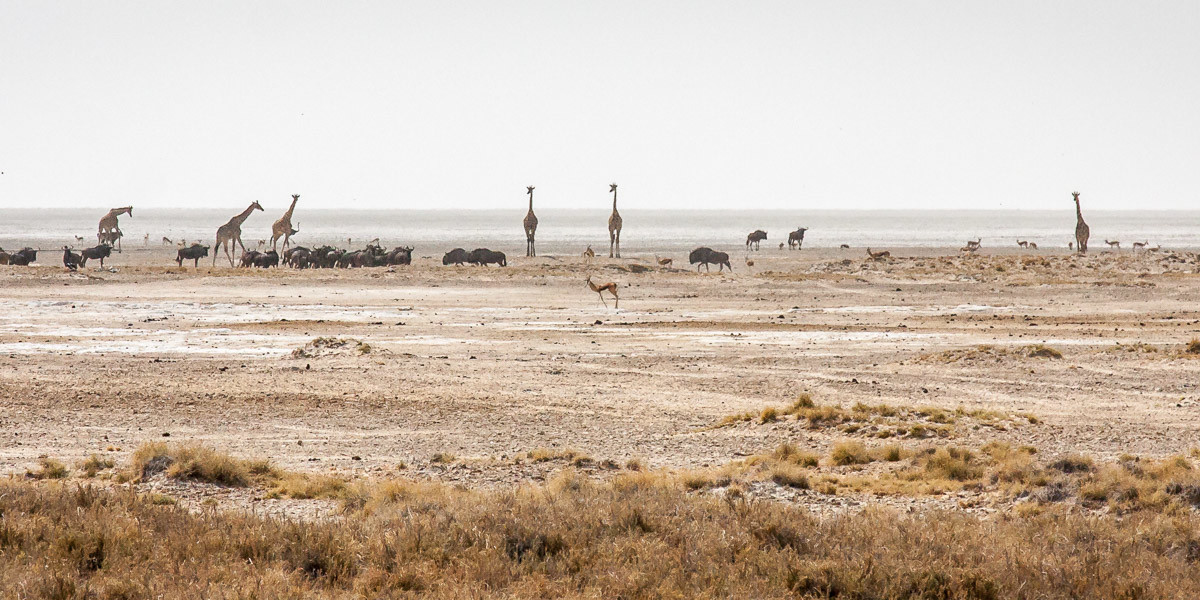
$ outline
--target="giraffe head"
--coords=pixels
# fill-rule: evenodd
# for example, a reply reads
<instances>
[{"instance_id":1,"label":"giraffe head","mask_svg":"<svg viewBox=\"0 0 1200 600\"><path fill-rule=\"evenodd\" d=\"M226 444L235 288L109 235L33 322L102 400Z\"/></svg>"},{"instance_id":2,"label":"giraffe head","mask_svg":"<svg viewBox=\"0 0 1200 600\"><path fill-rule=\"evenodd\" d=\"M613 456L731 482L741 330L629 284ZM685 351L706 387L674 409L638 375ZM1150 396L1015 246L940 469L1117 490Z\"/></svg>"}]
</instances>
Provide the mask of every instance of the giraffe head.
<instances>
[{"instance_id":1,"label":"giraffe head","mask_svg":"<svg viewBox=\"0 0 1200 600\"><path fill-rule=\"evenodd\" d=\"M297 194L293 194L292 197L294 201L298 201L299 197L299 195Z\"/></svg>"},{"instance_id":2,"label":"giraffe head","mask_svg":"<svg viewBox=\"0 0 1200 600\"><path fill-rule=\"evenodd\" d=\"M262 211L264 210L258 201L254 201L251 206L251 208L257 210Z\"/></svg>"},{"instance_id":3,"label":"giraffe head","mask_svg":"<svg viewBox=\"0 0 1200 600\"><path fill-rule=\"evenodd\" d=\"M1073 198L1076 201L1078 201L1080 194L1079 192L1072 192Z\"/></svg>"},{"instance_id":4,"label":"giraffe head","mask_svg":"<svg viewBox=\"0 0 1200 600\"><path fill-rule=\"evenodd\" d=\"M534 186L527 186L527 194L533 195L532 194L535 188Z\"/></svg>"},{"instance_id":5,"label":"giraffe head","mask_svg":"<svg viewBox=\"0 0 1200 600\"><path fill-rule=\"evenodd\" d=\"M611 185L610 183L610 192L615 192L617 189L617 185L616 183L612 183Z\"/></svg>"}]
</instances>

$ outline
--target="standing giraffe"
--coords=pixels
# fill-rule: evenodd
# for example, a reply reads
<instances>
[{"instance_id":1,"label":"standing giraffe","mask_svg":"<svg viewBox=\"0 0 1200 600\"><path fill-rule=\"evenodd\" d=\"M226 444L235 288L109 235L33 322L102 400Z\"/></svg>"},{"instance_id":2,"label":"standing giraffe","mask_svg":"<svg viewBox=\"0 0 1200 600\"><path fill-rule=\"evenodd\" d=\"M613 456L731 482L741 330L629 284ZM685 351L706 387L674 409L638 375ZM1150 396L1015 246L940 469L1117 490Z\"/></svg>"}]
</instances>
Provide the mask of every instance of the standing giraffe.
<instances>
[{"instance_id":1,"label":"standing giraffe","mask_svg":"<svg viewBox=\"0 0 1200 600\"><path fill-rule=\"evenodd\" d=\"M291 219L300 195L292 195L293 200L289 208L283 216L273 224L272 229L271 245L273 251L277 251L277 240L282 237L283 239L283 249L286 250L290 244L290 236L297 232L292 226Z\"/></svg>"},{"instance_id":2,"label":"standing giraffe","mask_svg":"<svg viewBox=\"0 0 1200 600\"><path fill-rule=\"evenodd\" d=\"M132 206L116 208L111 209L99 222L98 235L98 243L102 244L106 241L115 241L117 245L117 251L120 252L120 236L115 234L119 233L118 221L118 217L123 214L127 214L132 218Z\"/></svg>"},{"instance_id":3,"label":"standing giraffe","mask_svg":"<svg viewBox=\"0 0 1200 600\"><path fill-rule=\"evenodd\" d=\"M608 228L610 236L610 258L621 258L620 253L620 235L623 223L622 219L617 210L617 184L613 183L610 186L610 190L613 194L613 210L608 222Z\"/></svg>"},{"instance_id":4,"label":"standing giraffe","mask_svg":"<svg viewBox=\"0 0 1200 600\"><path fill-rule=\"evenodd\" d=\"M527 239L527 256L536 256L535 243L535 235L538 224L538 220L533 211L533 198L534 186L527 186L527 193L529 197L529 209L523 221L523 225Z\"/></svg>"},{"instance_id":5,"label":"standing giraffe","mask_svg":"<svg viewBox=\"0 0 1200 600\"><path fill-rule=\"evenodd\" d=\"M254 201L243 212L229 220L226 224L218 228L216 236L216 242L213 249L213 266L215 267L216 260L218 253L217 249L223 247L232 268L234 264L230 251L230 244L236 250L239 245L244 253L246 249L240 237L242 224L254 210L264 210L258 202Z\"/></svg>"},{"instance_id":6,"label":"standing giraffe","mask_svg":"<svg viewBox=\"0 0 1200 600\"><path fill-rule=\"evenodd\" d=\"M1078 248L1078 252L1082 254L1087 252L1087 246L1090 235L1090 229L1082 217L1079 198L1080 192L1073 192L1073 198L1076 205L1077 213L1077 223L1075 233L1076 241Z\"/></svg>"}]
</instances>

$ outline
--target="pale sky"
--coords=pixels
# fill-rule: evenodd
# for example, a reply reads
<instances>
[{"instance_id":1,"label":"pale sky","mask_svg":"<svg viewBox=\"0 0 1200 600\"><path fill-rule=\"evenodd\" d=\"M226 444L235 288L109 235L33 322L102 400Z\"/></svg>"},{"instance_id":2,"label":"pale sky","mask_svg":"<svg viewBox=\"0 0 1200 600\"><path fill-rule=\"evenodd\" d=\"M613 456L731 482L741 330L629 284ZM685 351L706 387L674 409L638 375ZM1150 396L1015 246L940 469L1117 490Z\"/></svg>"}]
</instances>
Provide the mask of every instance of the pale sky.
<instances>
[{"instance_id":1,"label":"pale sky","mask_svg":"<svg viewBox=\"0 0 1200 600\"><path fill-rule=\"evenodd\" d=\"M0 0L0 207L240 207L258 199L273 215L299 193L303 208L524 208L526 185L537 185L537 207L607 209L609 182L620 183L621 208L981 208L1072 209L1070 191L1081 190L1086 208L1198 208L1200 161L1200 2L1067 1L825 2L578 1L514 2L164 2Z\"/></svg>"}]
</instances>

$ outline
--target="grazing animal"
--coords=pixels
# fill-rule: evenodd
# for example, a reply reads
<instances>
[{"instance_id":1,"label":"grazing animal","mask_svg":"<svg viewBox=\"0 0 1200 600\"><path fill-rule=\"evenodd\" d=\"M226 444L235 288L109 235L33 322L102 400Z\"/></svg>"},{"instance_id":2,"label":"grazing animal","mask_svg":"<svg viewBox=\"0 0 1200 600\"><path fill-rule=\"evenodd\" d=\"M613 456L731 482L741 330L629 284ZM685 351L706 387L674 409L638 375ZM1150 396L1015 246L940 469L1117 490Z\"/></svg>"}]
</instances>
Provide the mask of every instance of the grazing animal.
<instances>
[{"instance_id":1,"label":"grazing animal","mask_svg":"<svg viewBox=\"0 0 1200 600\"><path fill-rule=\"evenodd\" d=\"M1120 246L1120 241L1110 241L1106 239L1105 242L1110 248L1114 248L1118 250L1119 252Z\"/></svg>"},{"instance_id":2,"label":"grazing animal","mask_svg":"<svg viewBox=\"0 0 1200 600\"><path fill-rule=\"evenodd\" d=\"M656 254L656 260L659 265L669 267L673 266L673 258L659 258Z\"/></svg>"},{"instance_id":3,"label":"grazing animal","mask_svg":"<svg viewBox=\"0 0 1200 600\"><path fill-rule=\"evenodd\" d=\"M494 263L502 267L507 265L505 253L484 248L479 248L468 253L467 262L475 265L484 266Z\"/></svg>"},{"instance_id":4,"label":"grazing animal","mask_svg":"<svg viewBox=\"0 0 1200 600\"><path fill-rule=\"evenodd\" d=\"M1082 217L1079 195L1080 197L1080 192L1073 192L1073 198L1077 211L1077 222L1075 234L1076 242L1079 253L1087 253L1088 240L1090 236L1090 229Z\"/></svg>"},{"instance_id":5,"label":"grazing animal","mask_svg":"<svg viewBox=\"0 0 1200 600\"><path fill-rule=\"evenodd\" d=\"M284 250L288 249L291 235L299 232L292 227L291 219L300 195L292 194L293 199L289 208L281 218L276 221L272 226L272 231L271 242L272 250L277 250L277 242L282 237Z\"/></svg>"},{"instance_id":6,"label":"grazing animal","mask_svg":"<svg viewBox=\"0 0 1200 600\"><path fill-rule=\"evenodd\" d=\"M1024 248L1028 247L1028 242L1026 241L1021 240L1017 240L1017 245Z\"/></svg>"},{"instance_id":7,"label":"grazing animal","mask_svg":"<svg viewBox=\"0 0 1200 600\"><path fill-rule=\"evenodd\" d=\"M761 230L756 230L749 234L746 241L747 251L752 244L755 250L759 250L760 248L761 241L768 239L766 231Z\"/></svg>"},{"instance_id":8,"label":"grazing animal","mask_svg":"<svg viewBox=\"0 0 1200 600\"><path fill-rule=\"evenodd\" d=\"M294 268L307 268L311 265L312 253L310 249L300 246L293 246L283 253L283 262L288 265Z\"/></svg>"},{"instance_id":9,"label":"grazing animal","mask_svg":"<svg viewBox=\"0 0 1200 600\"><path fill-rule=\"evenodd\" d=\"M789 233L788 238L788 245L789 249L802 249L802 245L807 228L801 227L796 230Z\"/></svg>"},{"instance_id":10,"label":"grazing animal","mask_svg":"<svg viewBox=\"0 0 1200 600\"><path fill-rule=\"evenodd\" d=\"M702 265L705 268L707 273L711 271L709 264L718 264L720 273L725 267L729 267L732 273L732 267L729 261L729 257L727 253L715 251L707 247L700 247L693 250L689 255L689 264L697 264L697 273Z\"/></svg>"},{"instance_id":11,"label":"grazing animal","mask_svg":"<svg viewBox=\"0 0 1200 600\"><path fill-rule=\"evenodd\" d=\"M1132 245L1134 251L1148 247L1148 241L1143 241L1141 242L1134 242Z\"/></svg>"},{"instance_id":12,"label":"grazing animal","mask_svg":"<svg viewBox=\"0 0 1200 600\"><path fill-rule=\"evenodd\" d=\"M970 241L970 240L966 242L966 248L972 248L977 249L981 247L981 238L974 241Z\"/></svg>"},{"instance_id":13,"label":"grazing animal","mask_svg":"<svg viewBox=\"0 0 1200 600\"><path fill-rule=\"evenodd\" d=\"M848 249L851 247L847 244L842 243L840 246L841 249Z\"/></svg>"},{"instance_id":14,"label":"grazing animal","mask_svg":"<svg viewBox=\"0 0 1200 600\"><path fill-rule=\"evenodd\" d=\"M586 250L582 254L582 256L590 260L590 259L594 258L595 254L591 246L589 245Z\"/></svg>"},{"instance_id":15,"label":"grazing animal","mask_svg":"<svg viewBox=\"0 0 1200 600\"><path fill-rule=\"evenodd\" d=\"M112 247L107 244L102 244L92 248L88 248L81 251L80 267L86 267L86 262L90 259L98 259L102 269L104 266L104 259L111 255Z\"/></svg>"},{"instance_id":16,"label":"grazing animal","mask_svg":"<svg viewBox=\"0 0 1200 600\"><path fill-rule=\"evenodd\" d=\"M254 262L254 266L261 268L279 267L279 255L275 250L271 250L265 253L259 253Z\"/></svg>"},{"instance_id":17,"label":"grazing animal","mask_svg":"<svg viewBox=\"0 0 1200 600\"><path fill-rule=\"evenodd\" d=\"M869 246L866 250L868 254L870 259L874 260L878 260L889 259L891 256L890 251L872 252Z\"/></svg>"},{"instance_id":18,"label":"grazing animal","mask_svg":"<svg viewBox=\"0 0 1200 600\"><path fill-rule=\"evenodd\" d=\"M78 244L79 243L83 243L85 238L81 236L74 236Z\"/></svg>"},{"instance_id":19,"label":"grazing animal","mask_svg":"<svg viewBox=\"0 0 1200 600\"><path fill-rule=\"evenodd\" d=\"M245 253L246 249L241 239L241 226L254 210L264 210L258 201L254 201L241 213L233 217L225 224L218 228L216 236L216 242L213 248L213 266L215 266L219 249L223 248L231 267L235 266L230 250L231 245L235 251L239 245Z\"/></svg>"},{"instance_id":20,"label":"grazing animal","mask_svg":"<svg viewBox=\"0 0 1200 600\"><path fill-rule=\"evenodd\" d=\"M240 268L247 268L253 266L256 262L258 257L262 254L256 250L244 251L240 259Z\"/></svg>"},{"instance_id":21,"label":"grazing animal","mask_svg":"<svg viewBox=\"0 0 1200 600\"><path fill-rule=\"evenodd\" d=\"M536 256L535 245L535 235L538 224L538 220L533 210L533 198L534 186L527 186L527 193L529 197L529 209L523 221L523 225L527 240L527 256L530 257Z\"/></svg>"},{"instance_id":22,"label":"grazing animal","mask_svg":"<svg viewBox=\"0 0 1200 600\"><path fill-rule=\"evenodd\" d=\"M1073 250L1074 248L1074 242L1069 242L1068 245L1069 250Z\"/></svg>"},{"instance_id":23,"label":"grazing animal","mask_svg":"<svg viewBox=\"0 0 1200 600\"><path fill-rule=\"evenodd\" d=\"M781 251L783 249L785 245L784 242L780 242L778 247Z\"/></svg>"},{"instance_id":24,"label":"grazing animal","mask_svg":"<svg viewBox=\"0 0 1200 600\"><path fill-rule=\"evenodd\" d=\"M77 270L80 265L81 257L77 254L72 252L69 247L65 246L63 248L64 252L63 259L64 266L73 272Z\"/></svg>"},{"instance_id":25,"label":"grazing animal","mask_svg":"<svg viewBox=\"0 0 1200 600\"><path fill-rule=\"evenodd\" d=\"M613 282L609 282L599 285L593 283L590 275L585 280L588 286L592 291L596 292L606 307L607 309L607 304L602 292L607 291L611 293L615 300L615 307L619 309L619 298L617 290L617 284Z\"/></svg>"},{"instance_id":26,"label":"grazing animal","mask_svg":"<svg viewBox=\"0 0 1200 600\"><path fill-rule=\"evenodd\" d=\"M389 266L400 265L410 265L413 247L396 247L386 255L385 264Z\"/></svg>"},{"instance_id":27,"label":"grazing animal","mask_svg":"<svg viewBox=\"0 0 1200 600\"><path fill-rule=\"evenodd\" d=\"M162 236L162 245L173 245L174 243L173 241L168 238L168 237L164 236L163 238Z\"/></svg>"},{"instance_id":28,"label":"grazing animal","mask_svg":"<svg viewBox=\"0 0 1200 600\"><path fill-rule=\"evenodd\" d=\"M613 182L610 186L610 191L613 195L613 209L608 221L608 228L610 236L610 258L621 258L620 253L620 235L623 225L623 221L617 210L617 184Z\"/></svg>"},{"instance_id":29,"label":"grazing animal","mask_svg":"<svg viewBox=\"0 0 1200 600\"><path fill-rule=\"evenodd\" d=\"M1035 250L1039 249L1037 244L1033 242L1029 242L1028 247L1030 249Z\"/></svg>"},{"instance_id":30,"label":"grazing animal","mask_svg":"<svg viewBox=\"0 0 1200 600\"><path fill-rule=\"evenodd\" d=\"M37 250L27 247L19 251L13 253L9 255L9 260L8 264L19 266L26 266L37 261Z\"/></svg>"},{"instance_id":31,"label":"grazing animal","mask_svg":"<svg viewBox=\"0 0 1200 600\"><path fill-rule=\"evenodd\" d=\"M981 247L977 245L968 245L960 248L960 252L969 253L973 253L977 252Z\"/></svg>"},{"instance_id":32,"label":"grazing animal","mask_svg":"<svg viewBox=\"0 0 1200 600\"><path fill-rule=\"evenodd\" d=\"M0 248L0 265L8 265L10 258L10 254L4 251L3 248Z\"/></svg>"},{"instance_id":33,"label":"grazing animal","mask_svg":"<svg viewBox=\"0 0 1200 600\"><path fill-rule=\"evenodd\" d=\"M209 251L209 247L196 243L189 247L182 248L177 251L177 264L181 267L184 260L194 260L194 267L198 267L198 259L208 256Z\"/></svg>"},{"instance_id":34,"label":"grazing animal","mask_svg":"<svg viewBox=\"0 0 1200 600\"><path fill-rule=\"evenodd\" d=\"M455 248L443 255L442 264L445 265L450 265L452 264L460 266L467 262L469 257L467 252L462 248Z\"/></svg>"},{"instance_id":35,"label":"grazing animal","mask_svg":"<svg viewBox=\"0 0 1200 600\"><path fill-rule=\"evenodd\" d=\"M118 244L117 249L120 253L120 247L119 243L120 235L115 238L111 237L105 237L105 234L119 233L118 221L118 217L123 214L127 214L132 218L132 205L127 207L115 208L111 209L99 222L98 233L98 243L102 244L114 242Z\"/></svg>"}]
</instances>

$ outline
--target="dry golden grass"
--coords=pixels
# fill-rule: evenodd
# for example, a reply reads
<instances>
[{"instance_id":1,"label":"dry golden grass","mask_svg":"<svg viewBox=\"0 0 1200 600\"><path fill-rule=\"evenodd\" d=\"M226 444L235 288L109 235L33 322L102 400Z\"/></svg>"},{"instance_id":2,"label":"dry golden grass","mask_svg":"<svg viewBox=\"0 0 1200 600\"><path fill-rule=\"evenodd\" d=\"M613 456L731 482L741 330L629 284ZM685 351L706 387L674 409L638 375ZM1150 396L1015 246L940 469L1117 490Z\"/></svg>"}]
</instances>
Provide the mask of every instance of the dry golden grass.
<instances>
[{"instance_id":1,"label":"dry golden grass","mask_svg":"<svg viewBox=\"0 0 1200 600\"><path fill-rule=\"evenodd\" d=\"M95 477L99 472L113 468L115 464L113 460L102 457L96 454L92 454L86 459L78 464L79 470L83 472L86 477Z\"/></svg>"},{"instance_id":2,"label":"dry golden grass","mask_svg":"<svg viewBox=\"0 0 1200 600\"><path fill-rule=\"evenodd\" d=\"M758 413L748 412L727 416L707 429L714 429L742 424L762 424L785 421L790 417L810 430L837 428L843 433L884 439L891 438L904 438L921 439L935 437L946 438L955 435L954 424L970 420L969 425L990 427L1002 430L1027 423L1036 424L1038 418L1028 414L1015 415L993 410L958 408L954 410L929 406L913 408L900 407L883 404L871 405L859 402L848 410L838 405L817 405L806 393L786 408L769 407Z\"/></svg>"},{"instance_id":3,"label":"dry golden grass","mask_svg":"<svg viewBox=\"0 0 1200 600\"><path fill-rule=\"evenodd\" d=\"M919 363L934 364L972 363L979 362L999 362L1009 357L1026 358L1046 358L1059 359L1063 357L1061 351L1049 346L1040 344L1011 348L1007 348L990 345L981 345L971 348L963 348L919 355L915 361Z\"/></svg>"},{"instance_id":4,"label":"dry golden grass","mask_svg":"<svg viewBox=\"0 0 1200 600\"><path fill-rule=\"evenodd\" d=\"M361 598L423 597L824 598L1191 598L1200 596L1200 570L1195 569L1200 521L1195 515L1134 514L1121 519L1059 511L1030 511L1029 516L985 519L956 513L905 515L878 509L822 520L795 506L746 500L733 485L724 497L689 492L669 478L644 472L626 473L603 485L567 472L546 485L499 492L473 492L435 484L398 481L351 487L343 518L297 523L245 514L207 511L197 514L141 494L74 484L0 482L0 588L30 598L252 597ZM785 486L803 482L778 470Z\"/></svg>"},{"instance_id":5,"label":"dry golden grass","mask_svg":"<svg viewBox=\"0 0 1200 600\"><path fill-rule=\"evenodd\" d=\"M40 480L45 479L62 479L68 477L70 473L67 467L61 462L51 458L44 457L39 460L39 466L37 470L33 471L27 470L25 474L27 478Z\"/></svg>"},{"instance_id":6,"label":"dry golden grass","mask_svg":"<svg viewBox=\"0 0 1200 600\"><path fill-rule=\"evenodd\" d=\"M1188 354L1200 354L1200 338L1192 338L1187 344L1184 351Z\"/></svg>"}]
</instances>

